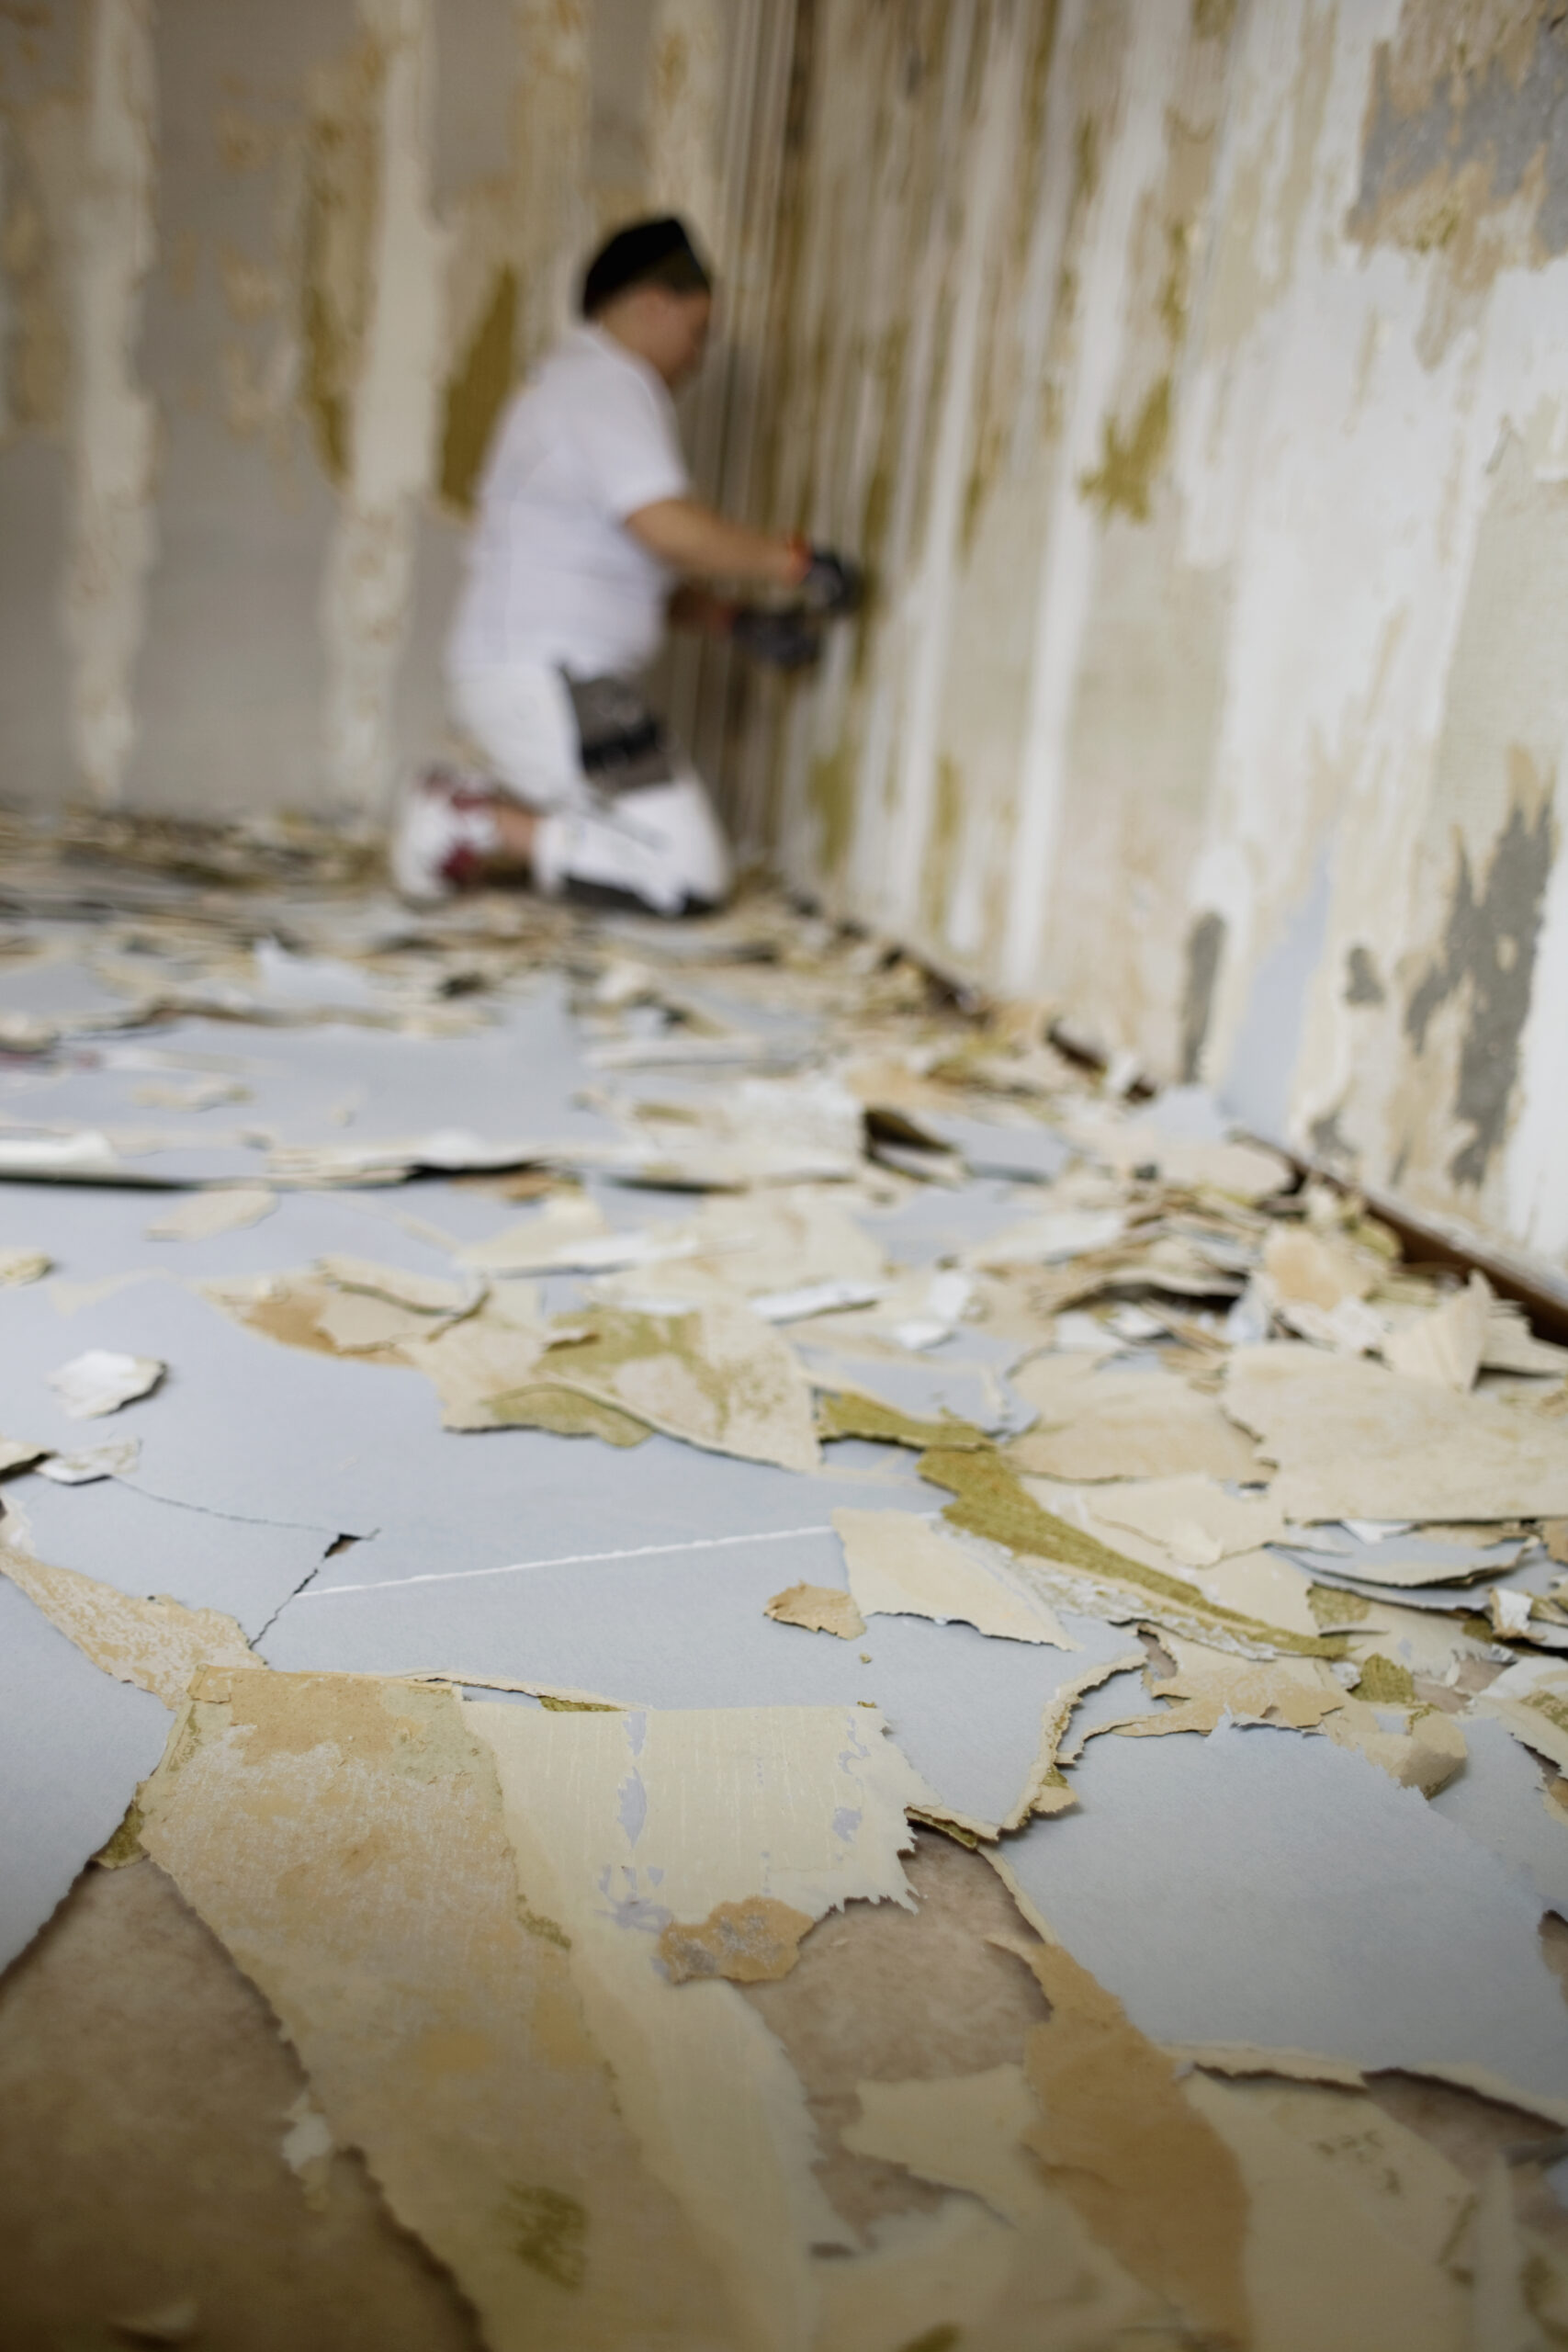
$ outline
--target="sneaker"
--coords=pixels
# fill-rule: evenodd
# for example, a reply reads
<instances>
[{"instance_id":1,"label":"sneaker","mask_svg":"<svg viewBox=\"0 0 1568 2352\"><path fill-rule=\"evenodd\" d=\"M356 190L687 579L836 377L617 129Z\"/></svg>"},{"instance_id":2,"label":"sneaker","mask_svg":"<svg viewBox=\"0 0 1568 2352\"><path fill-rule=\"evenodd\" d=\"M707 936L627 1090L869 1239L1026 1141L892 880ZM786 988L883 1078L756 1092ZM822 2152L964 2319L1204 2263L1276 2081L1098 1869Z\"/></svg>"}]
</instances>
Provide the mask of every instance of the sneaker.
<instances>
[{"instance_id":1,"label":"sneaker","mask_svg":"<svg viewBox=\"0 0 1568 2352\"><path fill-rule=\"evenodd\" d=\"M486 862L498 848L499 831L493 811L498 794L484 778L434 767L418 775L407 792L397 821L390 856L392 877L398 891L410 899L438 899L480 883Z\"/></svg>"},{"instance_id":2,"label":"sneaker","mask_svg":"<svg viewBox=\"0 0 1568 2352\"><path fill-rule=\"evenodd\" d=\"M608 905L630 903L669 918L712 909L728 894L731 866L725 839L700 781L690 775L674 782L621 795L610 808L557 811L542 818L536 835L533 860L535 884L543 894Z\"/></svg>"}]
</instances>

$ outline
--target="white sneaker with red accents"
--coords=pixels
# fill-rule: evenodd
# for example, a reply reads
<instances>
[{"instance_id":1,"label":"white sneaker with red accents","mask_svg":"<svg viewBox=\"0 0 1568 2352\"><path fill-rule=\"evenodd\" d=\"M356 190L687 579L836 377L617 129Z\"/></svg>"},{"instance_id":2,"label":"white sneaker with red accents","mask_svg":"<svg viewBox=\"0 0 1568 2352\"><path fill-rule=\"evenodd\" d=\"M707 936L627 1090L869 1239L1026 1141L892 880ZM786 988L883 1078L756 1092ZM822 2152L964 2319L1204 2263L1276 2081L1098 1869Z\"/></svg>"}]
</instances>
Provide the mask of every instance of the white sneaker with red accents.
<instances>
[{"instance_id":1,"label":"white sneaker with red accents","mask_svg":"<svg viewBox=\"0 0 1568 2352\"><path fill-rule=\"evenodd\" d=\"M441 899L481 881L484 863L499 847L499 830L493 808L500 795L485 778L434 767L416 777L405 794L396 824L390 855L392 877L399 893L411 899Z\"/></svg>"}]
</instances>

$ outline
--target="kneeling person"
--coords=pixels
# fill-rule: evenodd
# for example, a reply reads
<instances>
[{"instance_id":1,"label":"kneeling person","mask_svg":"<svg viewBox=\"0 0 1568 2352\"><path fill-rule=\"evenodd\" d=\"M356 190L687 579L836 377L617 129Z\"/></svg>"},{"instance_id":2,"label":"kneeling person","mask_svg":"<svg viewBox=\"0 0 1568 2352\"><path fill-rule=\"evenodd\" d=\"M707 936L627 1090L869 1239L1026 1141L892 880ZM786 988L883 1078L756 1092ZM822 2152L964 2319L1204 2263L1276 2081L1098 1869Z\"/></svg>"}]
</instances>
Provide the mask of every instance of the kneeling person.
<instances>
[{"instance_id":1,"label":"kneeling person","mask_svg":"<svg viewBox=\"0 0 1568 2352\"><path fill-rule=\"evenodd\" d=\"M525 875L545 892L681 915L716 906L729 888L728 848L705 788L644 698L637 678L659 650L667 618L732 635L787 667L813 654L815 617L850 609L857 593L849 568L795 537L767 535L731 522L695 500L681 451L671 394L700 365L711 314L711 284L682 223L671 219L644 221L612 237L587 270L581 300L584 322L571 330L511 405L483 474L466 583L446 652L452 710L492 765L493 779L432 770L413 786L400 816L392 861L398 887L415 898ZM798 615L756 614L726 603L694 583L718 577L803 592Z\"/></svg>"}]
</instances>

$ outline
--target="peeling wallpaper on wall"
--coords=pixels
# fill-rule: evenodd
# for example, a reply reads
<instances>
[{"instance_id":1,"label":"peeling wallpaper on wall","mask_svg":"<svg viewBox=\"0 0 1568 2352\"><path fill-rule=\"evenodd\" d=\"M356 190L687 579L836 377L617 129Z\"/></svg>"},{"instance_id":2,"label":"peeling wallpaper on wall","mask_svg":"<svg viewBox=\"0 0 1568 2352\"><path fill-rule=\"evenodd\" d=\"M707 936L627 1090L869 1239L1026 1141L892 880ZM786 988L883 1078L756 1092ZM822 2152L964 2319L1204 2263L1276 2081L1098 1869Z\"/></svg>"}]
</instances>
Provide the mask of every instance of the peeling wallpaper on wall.
<instances>
[{"instance_id":1,"label":"peeling wallpaper on wall","mask_svg":"<svg viewBox=\"0 0 1568 2352\"><path fill-rule=\"evenodd\" d=\"M1214 1085L1244 1118L1414 1209L1568 1274L1568 864L1562 848L1568 514L1568 25L1542 0L28 0L0 17L0 792L42 803L81 794L185 810L305 803L374 820L400 767L441 741L439 654L477 473L504 398L567 316L573 272L596 234L646 204L687 209L720 260L726 334L686 416L700 475L738 508L863 551L874 597L809 684L757 676L715 649L671 664L669 693L741 837L824 902L1001 991L1053 1001L1095 1045Z\"/></svg>"},{"instance_id":2,"label":"peeling wallpaper on wall","mask_svg":"<svg viewBox=\"0 0 1568 2352\"><path fill-rule=\"evenodd\" d=\"M866 622L809 696L757 690L728 720L736 808L804 888L991 987L1057 1002L1086 1039L1168 1078L1203 1077L1247 1119L1414 1210L1559 1270L1568 1268L1568 865L1560 855L1568 672L1560 653L1568 572L1568 21L1534 0L1244 0L1236 6L815 4L787 164L786 238L752 491L758 508L867 548L876 589Z\"/></svg>"},{"instance_id":3,"label":"peeling wallpaper on wall","mask_svg":"<svg viewBox=\"0 0 1568 2352\"><path fill-rule=\"evenodd\" d=\"M722 248L747 194L726 115L736 67L758 50L759 0L28 0L0 10L0 704L6 798L47 802L79 796L198 812L242 806L316 805L355 820L379 817L400 766L440 744L439 649L455 585L457 547L492 428L508 395L569 317L575 274L598 234L649 204L681 203Z\"/></svg>"}]
</instances>

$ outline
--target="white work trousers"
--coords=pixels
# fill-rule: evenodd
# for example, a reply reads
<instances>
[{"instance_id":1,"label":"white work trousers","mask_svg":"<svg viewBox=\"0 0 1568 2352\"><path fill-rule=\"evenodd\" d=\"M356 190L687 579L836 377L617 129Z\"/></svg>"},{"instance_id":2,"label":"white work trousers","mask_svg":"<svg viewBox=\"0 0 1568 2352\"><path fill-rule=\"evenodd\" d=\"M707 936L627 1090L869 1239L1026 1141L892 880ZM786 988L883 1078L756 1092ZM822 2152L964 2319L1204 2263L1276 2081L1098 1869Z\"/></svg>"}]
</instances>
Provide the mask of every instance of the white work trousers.
<instances>
[{"instance_id":1,"label":"white work trousers","mask_svg":"<svg viewBox=\"0 0 1568 2352\"><path fill-rule=\"evenodd\" d=\"M662 912L686 902L716 904L727 897L732 865L723 831L703 783L680 751L673 750L668 779L616 793L599 791L584 771L571 697L559 670L543 663L519 663L503 668L453 676L450 686L454 715L473 738L502 785L520 804L543 814L578 817L583 858L600 874L620 866L608 840L593 843L602 828L623 835L633 856L627 870L628 888Z\"/></svg>"}]
</instances>

